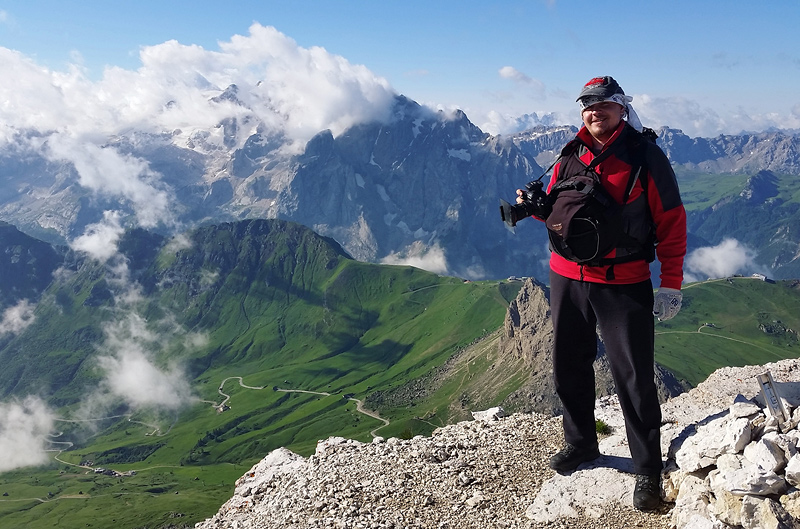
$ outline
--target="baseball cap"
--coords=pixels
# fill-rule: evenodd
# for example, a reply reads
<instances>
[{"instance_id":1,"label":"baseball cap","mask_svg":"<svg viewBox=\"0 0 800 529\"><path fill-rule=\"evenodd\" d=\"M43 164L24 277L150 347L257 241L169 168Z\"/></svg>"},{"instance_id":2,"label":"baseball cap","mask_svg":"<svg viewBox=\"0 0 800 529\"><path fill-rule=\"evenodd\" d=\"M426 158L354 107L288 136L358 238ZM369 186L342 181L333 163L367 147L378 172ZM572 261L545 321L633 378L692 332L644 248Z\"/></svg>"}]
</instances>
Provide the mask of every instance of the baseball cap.
<instances>
[{"instance_id":1,"label":"baseball cap","mask_svg":"<svg viewBox=\"0 0 800 529\"><path fill-rule=\"evenodd\" d=\"M582 89L576 101L580 104L581 110L600 102L609 101L614 102L626 108L628 100L625 95L623 90L614 78L610 76L594 77L586 83Z\"/></svg>"}]
</instances>

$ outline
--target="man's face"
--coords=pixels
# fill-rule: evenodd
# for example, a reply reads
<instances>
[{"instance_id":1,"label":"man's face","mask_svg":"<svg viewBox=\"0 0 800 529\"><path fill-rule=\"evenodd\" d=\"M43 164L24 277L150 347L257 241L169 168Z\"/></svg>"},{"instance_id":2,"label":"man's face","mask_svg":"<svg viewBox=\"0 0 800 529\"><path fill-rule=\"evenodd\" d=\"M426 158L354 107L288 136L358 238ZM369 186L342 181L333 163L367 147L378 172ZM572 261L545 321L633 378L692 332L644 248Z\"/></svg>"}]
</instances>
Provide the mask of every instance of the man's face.
<instances>
[{"instance_id":1,"label":"man's face","mask_svg":"<svg viewBox=\"0 0 800 529\"><path fill-rule=\"evenodd\" d=\"M594 138L602 143L608 141L618 126L624 115L624 110L622 106L616 103L609 101L604 101L590 106L582 111L582 119L587 129Z\"/></svg>"}]
</instances>

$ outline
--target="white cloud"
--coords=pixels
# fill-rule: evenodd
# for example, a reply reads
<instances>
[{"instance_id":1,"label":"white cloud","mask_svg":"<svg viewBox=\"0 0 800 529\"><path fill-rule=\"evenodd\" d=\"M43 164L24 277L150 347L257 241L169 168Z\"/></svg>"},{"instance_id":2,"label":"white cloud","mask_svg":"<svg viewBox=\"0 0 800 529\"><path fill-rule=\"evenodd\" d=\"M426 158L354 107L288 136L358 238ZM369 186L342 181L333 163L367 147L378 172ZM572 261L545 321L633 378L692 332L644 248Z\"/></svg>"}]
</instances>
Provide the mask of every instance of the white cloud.
<instances>
[{"instance_id":1,"label":"white cloud","mask_svg":"<svg viewBox=\"0 0 800 529\"><path fill-rule=\"evenodd\" d=\"M518 132L520 131L519 124L517 117L502 114L495 111L491 111L484 116L481 116L482 120L478 125L483 131L492 134L502 134Z\"/></svg>"},{"instance_id":2,"label":"white cloud","mask_svg":"<svg viewBox=\"0 0 800 529\"><path fill-rule=\"evenodd\" d=\"M133 408L138 409L150 407L172 409L180 408L192 393L184 380L182 372L177 372L172 369L162 370L153 364L139 344L128 343L125 350L114 356L103 356L98 359L100 366L105 372L106 389L110 395L120 398Z\"/></svg>"},{"instance_id":3,"label":"white cloud","mask_svg":"<svg viewBox=\"0 0 800 529\"><path fill-rule=\"evenodd\" d=\"M635 95L632 104L645 126L655 127L668 126L672 128L679 128L686 134L693 137L701 136L706 137L717 136L726 130L727 124L714 110L702 107L697 102L684 98L677 97L671 98L655 98L645 95Z\"/></svg>"},{"instance_id":4,"label":"white cloud","mask_svg":"<svg viewBox=\"0 0 800 529\"><path fill-rule=\"evenodd\" d=\"M505 66L499 69L499 75L503 78L512 80L516 82L527 83L531 82L533 80L529 77L515 68L510 66Z\"/></svg>"},{"instance_id":5,"label":"white cloud","mask_svg":"<svg viewBox=\"0 0 800 529\"><path fill-rule=\"evenodd\" d=\"M106 211L102 222L93 224L87 226L84 234L76 238L70 245L72 249L85 252L95 259L104 263L117 254L117 243L124 231L120 221L120 215L118 212Z\"/></svg>"},{"instance_id":6,"label":"white cloud","mask_svg":"<svg viewBox=\"0 0 800 529\"><path fill-rule=\"evenodd\" d=\"M170 41L140 49L142 67L135 71L112 67L106 69L101 80L94 82L87 78L81 66L75 65L63 72L48 70L16 51L0 47L0 69L8 81L0 86L0 124L4 133L0 138L9 141L14 132L34 128L100 144L111 135L132 129L159 133L176 129L211 129L225 118L251 116L284 130L289 138L304 141L325 128L337 134L354 123L366 119L387 117L394 92L386 80L375 75L362 65L354 65L320 47L304 48L274 28L253 24L248 36L237 35L214 51ZM226 101L212 103L211 99L233 83L239 87L238 96L246 106L238 106Z\"/></svg>"},{"instance_id":7,"label":"white cloud","mask_svg":"<svg viewBox=\"0 0 800 529\"><path fill-rule=\"evenodd\" d=\"M48 462L47 447L47 436L53 431L54 416L43 401L35 397L29 397L22 401L18 401L0 404L0 473L13 469L44 464Z\"/></svg>"},{"instance_id":8,"label":"white cloud","mask_svg":"<svg viewBox=\"0 0 800 529\"><path fill-rule=\"evenodd\" d=\"M177 410L192 399L191 389L182 370L176 364L164 367L156 365L153 352L159 351L163 343L162 337L148 328L147 322L135 313L130 313L125 317L110 324L105 328L106 340L101 349L108 352L98 358L98 364L103 372L102 394L107 397L120 399L135 410L150 408L158 410ZM189 336L186 343L203 343L203 337ZM102 395L94 397L101 400Z\"/></svg>"},{"instance_id":9,"label":"white cloud","mask_svg":"<svg viewBox=\"0 0 800 529\"><path fill-rule=\"evenodd\" d=\"M168 241L164 249L165 252L171 254L176 254L180 251L192 248L193 243L189 237L186 233L181 233L176 235Z\"/></svg>"},{"instance_id":10,"label":"white cloud","mask_svg":"<svg viewBox=\"0 0 800 529\"><path fill-rule=\"evenodd\" d=\"M7 308L3 313L2 319L0 322L0 335L9 333L18 334L35 321L34 312L36 306L27 300L21 300L17 305Z\"/></svg>"},{"instance_id":11,"label":"white cloud","mask_svg":"<svg viewBox=\"0 0 800 529\"><path fill-rule=\"evenodd\" d=\"M501 77L512 81L527 88L532 91L531 95L542 100L545 96L545 85L540 81L531 77L511 66L503 66L498 72Z\"/></svg>"},{"instance_id":12,"label":"white cloud","mask_svg":"<svg viewBox=\"0 0 800 529\"><path fill-rule=\"evenodd\" d=\"M381 261L383 264L412 266L418 268L440 275L448 275L448 270L446 257L444 251L439 247L432 247L427 250L416 244L412 250L413 254L405 256L394 253L387 256Z\"/></svg>"},{"instance_id":13,"label":"white cloud","mask_svg":"<svg viewBox=\"0 0 800 529\"><path fill-rule=\"evenodd\" d=\"M5 82L0 84L0 147L12 145L44 154L50 161L69 161L76 167L81 185L106 198L120 200L135 211L134 222L147 229L161 224L172 225L170 195L160 176L143 161L117 150L114 137L132 131L154 134L170 134L179 145L187 145L196 134L203 133L203 142L194 142L198 149L212 150L223 148L224 130L219 124L236 118L235 145L239 146L260 128L284 134L298 151L316 133L329 128L335 136L357 122L388 118L395 93L386 81L361 65L356 65L319 47L304 48L274 28L253 24L246 36L236 35L215 50L169 41L140 49L141 67L134 71L115 67L107 68L98 82L89 79L79 57L63 71L50 70L17 51L0 47L0 66ZM236 85L236 101L218 97L231 85Z\"/></svg>"},{"instance_id":14,"label":"white cloud","mask_svg":"<svg viewBox=\"0 0 800 529\"><path fill-rule=\"evenodd\" d=\"M187 332L168 311L161 317L148 322L137 310L144 300L141 285L131 280L127 261L117 250L117 242L120 232L116 213L107 212L107 223L90 226L87 234L77 239L81 243L81 248L105 263L107 285L112 291L114 302L110 310L114 319L103 324L104 340L97 345L98 354L95 360L101 379L95 390L87 393L76 415L88 419L95 419L103 416L111 409L122 403L135 412L145 413L155 423L186 405L197 401L182 365L183 352L207 346L209 338L205 333ZM191 242L181 235L171 240L172 249L187 247Z\"/></svg>"},{"instance_id":15,"label":"white cloud","mask_svg":"<svg viewBox=\"0 0 800 529\"><path fill-rule=\"evenodd\" d=\"M76 143L69 138L55 137L48 141L45 153L53 160L69 160L75 167L79 175L79 183L101 195L128 200L136 214L137 224L145 228L151 228L161 223L172 224L169 194L160 183L159 175L150 170L146 162L131 156L122 154L112 148L99 146L89 143Z\"/></svg>"},{"instance_id":16,"label":"white cloud","mask_svg":"<svg viewBox=\"0 0 800 529\"><path fill-rule=\"evenodd\" d=\"M771 128L784 129L800 129L800 104L785 112L775 112L759 113L741 106L727 107L720 102L714 107L686 97L655 97L645 94L634 94L632 105L645 126L655 128L666 126L681 130L690 137L715 137L721 134L735 134L766 130ZM548 125L581 125L579 110L571 95L559 94L542 86L526 83L528 76L509 66L500 71L502 77L514 81L517 87L535 88L534 92L529 94L527 103L523 104L515 98L517 93L509 93L506 100L498 99L494 109L487 110L483 108L464 109L472 121L479 125L481 129L492 134L508 134L525 130L530 124L524 117L534 114L548 117ZM545 92L548 99L543 103Z\"/></svg>"},{"instance_id":17,"label":"white cloud","mask_svg":"<svg viewBox=\"0 0 800 529\"><path fill-rule=\"evenodd\" d=\"M491 112L479 117L483 120L478 122L478 126L485 132L492 134L509 134L532 128L539 125L550 126L559 126L568 122L560 115L550 113L541 115L534 113L513 116L493 111L489 111Z\"/></svg>"},{"instance_id":18,"label":"white cloud","mask_svg":"<svg viewBox=\"0 0 800 529\"><path fill-rule=\"evenodd\" d=\"M710 107L704 106L696 101L682 97L654 98L647 95L635 95L632 104L645 126L656 127L667 126L680 129L690 137L713 137L723 134L738 134L744 131L759 131L771 128L788 129L800 127L800 115L789 113L768 113L760 114L746 111L743 107L727 108L721 113Z\"/></svg>"},{"instance_id":19,"label":"white cloud","mask_svg":"<svg viewBox=\"0 0 800 529\"><path fill-rule=\"evenodd\" d=\"M742 244L737 239L726 238L718 246L699 248L688 254L685 260L685 282L691 282L700 281L709 278L718 278L729 277L739 273L750 273L757 268L755 261L756 255L755 251Z\"/></svg>"}]
</instances>

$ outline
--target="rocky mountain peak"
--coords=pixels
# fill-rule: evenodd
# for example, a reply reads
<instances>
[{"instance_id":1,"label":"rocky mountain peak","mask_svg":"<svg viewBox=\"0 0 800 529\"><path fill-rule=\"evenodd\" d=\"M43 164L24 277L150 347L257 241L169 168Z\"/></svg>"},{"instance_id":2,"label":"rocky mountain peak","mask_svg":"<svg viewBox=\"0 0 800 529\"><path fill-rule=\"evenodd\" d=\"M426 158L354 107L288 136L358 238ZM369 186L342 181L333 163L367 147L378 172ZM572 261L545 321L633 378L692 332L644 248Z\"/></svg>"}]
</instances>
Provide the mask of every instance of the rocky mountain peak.
<instances>
[{"instance_id":1,"label":"rocky mountain peak","mask_svg":"<svg viewBox=\"0 0 800 529\"><path fill-rule=\"evenodd\" d=\"M739 196L750 202L762 203L768 199L778 195L778 178L770 171L762 170L747 180L745 187L742 191Z\"/></svg>"},{"instance_id":2,"label":"rocky mountain peak","mask_svg":"<svg viewBox=\"0 0 800 529\"><path fill-rule=\"evenodd\" d=\"M238 105L242 104L238 97L239 91L239 87L235 84L231 84L220 94L209 99L213 102L218 103L225 101L231 102Z\"/></svg>"}]
</instances>

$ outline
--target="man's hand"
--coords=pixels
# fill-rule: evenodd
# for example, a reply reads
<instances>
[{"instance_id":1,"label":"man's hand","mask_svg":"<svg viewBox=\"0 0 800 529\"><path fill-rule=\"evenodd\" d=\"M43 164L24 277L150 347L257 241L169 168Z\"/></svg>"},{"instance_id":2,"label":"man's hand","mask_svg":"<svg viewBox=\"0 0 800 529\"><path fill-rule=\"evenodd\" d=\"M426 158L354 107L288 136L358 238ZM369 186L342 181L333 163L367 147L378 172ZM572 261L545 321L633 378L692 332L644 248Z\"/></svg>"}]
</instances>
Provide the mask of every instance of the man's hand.
<instances>
[{"instance_id":1,"label":"man's hand","mask_svg":"<svg viewBox=\"0 0 800 529\"><path fill-rule=\"evenodd\" d=\"M541 185L536 192L527 191L520 189L516 190L517 195L516 204L525 210L525 216L532 216L542 220L546 220L552 211L552 206L546 193L541 190Z\"/></svg>"},{"instance_id":2,"label":"man's hand","mask_svg":"<svg viewBox=\"0 0 800 529\"><path fill-rule=\"evenodd\" d=\"M653 311L653 315L658 317L659 321L665 321L674 317L680 310L682 302L682 294L680 290L664 287L660 287L654 299Z\"/></svg>"}]
</instances>

